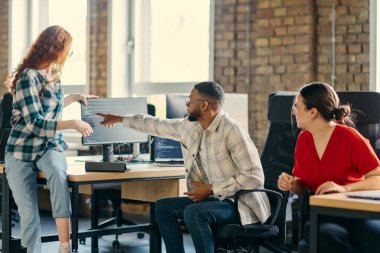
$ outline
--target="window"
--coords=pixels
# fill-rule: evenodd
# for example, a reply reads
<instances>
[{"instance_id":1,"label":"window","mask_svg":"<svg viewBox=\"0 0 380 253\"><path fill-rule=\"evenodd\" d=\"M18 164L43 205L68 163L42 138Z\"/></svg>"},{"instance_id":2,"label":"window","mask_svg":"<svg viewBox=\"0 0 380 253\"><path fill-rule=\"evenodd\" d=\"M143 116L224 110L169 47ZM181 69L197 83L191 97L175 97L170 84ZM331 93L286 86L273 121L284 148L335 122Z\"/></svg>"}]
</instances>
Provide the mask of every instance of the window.
<instances>
[{"instance_id":1,"label":"window","mask_svg":"<svg viewBox=\"0 0 380 253\"><path fill-rule=\"evenodd\" d=\"M214 0L114 0L108 2L108 66L107 81L110 85L108 87L108 97L118 97L138 95L148 95L156 93L188 93L195 82L213 79L213 49L214 13Z\"/></svg>"},{"instance_id":2,"label":"window","mask_svg":"<svg viewBox=\"0 0 380 253\"><path fill-rule=\"evenodd\" d=\"M72 50L75 52L66 62L63 70L62 81L66 87L65 90L66 93L75 92L84 92L87 78L87 55L86 51L87 45L87 0L29 0L31 1L18 0L10 1L10 56L9 55L11 69L14 69L20 62L25 55L26 51L42 31L47 27L53 25L60 25L70 32L73 38Z\"/></svg>"},{"instance_id":3,"label":"window","mask_svg":"<svg viewBox=\"0 0 380 253\"><path fill-rule=\"evenodd\" d=\"M209 79L209 62L210 50L209 46L210 36L210 1L202 0L161 0L159 1L136 1L135 43L135 83L147 82L150 83L157 83L190 82Z\"/></svg>"},{"instance_id":4,"label":"window","mask_svg":"<svg viewBox=\"0 0 380 253\"><path fill-rule=\"evenodd\" d=\"M377 0L370 0L369 6L370 12L370 21L369 19L370 27L370 80L369 89L373 91L380 91L380 50L378 50L380 45L380 19L378 13L380 13L380 4L377 3Z\"/></svg>"},{"instance_id":5,"label":"window","mask_svg":"<svg viewBox=\"0 0 380 253\"><path fill-rule=\"evenodd\" d=\"M62 83L65 85L84 85L86 82L86 64L87 56L86 58L87 35L87 1L81 0L49 0L49 17L48 26L57 25L61 26L69 32L73 38L72 48L73 52L72 56L67 58L63 71L62 78Z\"/></svg>"}]
</instances>

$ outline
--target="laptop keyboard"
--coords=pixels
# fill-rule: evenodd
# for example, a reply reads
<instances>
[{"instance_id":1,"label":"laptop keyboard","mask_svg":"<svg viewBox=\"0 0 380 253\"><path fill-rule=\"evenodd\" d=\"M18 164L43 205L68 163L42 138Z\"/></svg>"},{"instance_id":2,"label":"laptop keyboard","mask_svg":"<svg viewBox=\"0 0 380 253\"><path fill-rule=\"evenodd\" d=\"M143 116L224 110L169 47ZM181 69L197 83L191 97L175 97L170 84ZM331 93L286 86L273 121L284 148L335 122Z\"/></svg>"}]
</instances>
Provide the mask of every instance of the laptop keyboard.
<instances>
[{"instance_id":1,"label":"laptop keyboard","mask_svg":"<svg viewBox=\"0 0 380 253\"><path fill-rule=\"evenodd\" d=\"M153 165L161 167L181 167L185 166L183 162L177 161L173 161L175 162L154 162Z\"/></svg>"}]
</instances>

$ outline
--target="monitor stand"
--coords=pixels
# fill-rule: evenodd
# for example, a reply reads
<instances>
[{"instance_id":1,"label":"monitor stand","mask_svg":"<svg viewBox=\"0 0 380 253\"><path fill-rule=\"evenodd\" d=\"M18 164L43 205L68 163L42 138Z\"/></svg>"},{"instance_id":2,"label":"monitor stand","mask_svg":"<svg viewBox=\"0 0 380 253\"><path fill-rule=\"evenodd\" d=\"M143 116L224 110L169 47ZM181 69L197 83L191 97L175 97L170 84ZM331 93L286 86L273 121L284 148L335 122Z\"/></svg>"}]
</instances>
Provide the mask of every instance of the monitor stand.
<instances>
[{"instance_id":1,"label":"monitor stand","mask_svg":"<svg viewBox=\"0 0 380 253\"><path fill-rule=\"evenodd\" d=\"M104 144L102 147L102 151L103 157L102 161L105 162L112 162L114 161L113 156L113 145L111 144Z\"/></svg>"},{"instance_id":2,"label":"monitor stand","mask_svg":"<svg viewBox=\"0 0 380 253\"><path fill-rule=\"evenodd\" d=\"M134 158L139 156L137 155L140 155L140 143L133 143L133 156Z\"/></svg>"},{"instance_id":3,"label":"monitor stand","mask_svg":"<svg viewBox=\"0 0 380 253\"><path fill-rule=\"evenodd\" d=\"M113 159L113 145L111 144L106 144L102 146L103 152L103 158L101 162L87 161L85 163L85 168L86 172L125 172L131 170L127 168L125 163L118 162L114 162Z\"/></svg>"}]
</instances>

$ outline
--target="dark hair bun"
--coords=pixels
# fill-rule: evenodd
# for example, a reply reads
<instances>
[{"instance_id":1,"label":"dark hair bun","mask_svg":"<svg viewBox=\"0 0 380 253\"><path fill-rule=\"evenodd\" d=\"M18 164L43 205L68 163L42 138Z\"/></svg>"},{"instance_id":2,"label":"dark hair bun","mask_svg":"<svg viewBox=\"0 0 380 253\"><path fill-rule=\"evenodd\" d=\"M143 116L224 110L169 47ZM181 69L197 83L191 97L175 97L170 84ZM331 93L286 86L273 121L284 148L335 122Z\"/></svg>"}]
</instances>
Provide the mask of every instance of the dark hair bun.
<instances>
[{"instance_id":1,"label":"dark hair bun","mask_svg":"<svg viewBox=\"0 0 380 253\"><path fill-rule=\"evenodd\" d=\"M338 122L342 122L343 119L351 115L351 109L349 105L340 105L338 108L334 109L334 113L333 111L334 116L333 116Z\"/></svg>"}]
</instances>

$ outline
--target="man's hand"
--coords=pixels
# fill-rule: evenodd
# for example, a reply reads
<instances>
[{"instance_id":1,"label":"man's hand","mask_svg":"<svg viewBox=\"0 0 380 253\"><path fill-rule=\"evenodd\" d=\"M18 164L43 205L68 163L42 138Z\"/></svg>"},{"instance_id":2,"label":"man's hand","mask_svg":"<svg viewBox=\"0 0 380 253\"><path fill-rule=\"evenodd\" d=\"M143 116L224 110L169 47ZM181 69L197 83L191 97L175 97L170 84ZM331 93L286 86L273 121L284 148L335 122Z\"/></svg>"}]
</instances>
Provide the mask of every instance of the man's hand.
<instances>
[{"instance_id":1,"label":"man's hand","mask_svg":"<svg viewBox=\"0 0 380 253\"><path fill-rule=\"evenodd\" d=\"M110 114L96 113L99 116L103 117L103 121L99 123L107 127L114 127L115 123L121 123L123 121L123 117L115 115Z\"/></svg>"},{"instance_id":2,"label":"man's hand","mask_svg":"<svg viewBox=\"0 0 380 253\"><path fill-rule=\"evenodd\" d=\"M331 181L327 181L319 186L316 191L315 194L318 195L332 193L339 193L348 192L347 187L345 186L340 185L335 183L336 182Z\"/></svg>"},{"instance_id":3,"label":"man's hand","mask_svg":"<svg viewBox=\"0 0 380 253\"><path fill-rule=\"evenodd\" d=\"M193 201L195 202L199 202L205 199L211 195L212 193L212 185L210 184L206 184L202 182L196 181L190 181L189 183L192 185L196 187L196 189L192 191L188 192L184 192L184 195L188 195L188 198Z\"/></svg>"}]
</instances>

